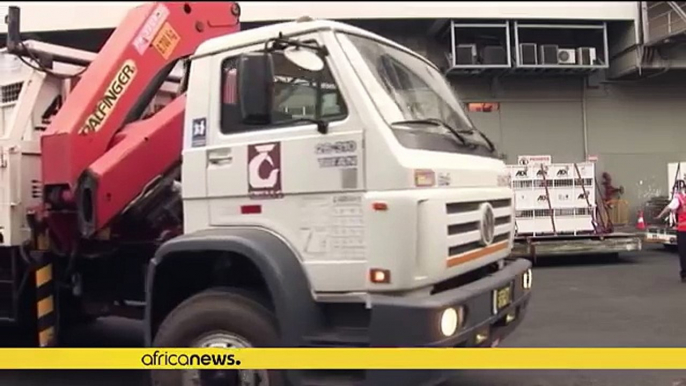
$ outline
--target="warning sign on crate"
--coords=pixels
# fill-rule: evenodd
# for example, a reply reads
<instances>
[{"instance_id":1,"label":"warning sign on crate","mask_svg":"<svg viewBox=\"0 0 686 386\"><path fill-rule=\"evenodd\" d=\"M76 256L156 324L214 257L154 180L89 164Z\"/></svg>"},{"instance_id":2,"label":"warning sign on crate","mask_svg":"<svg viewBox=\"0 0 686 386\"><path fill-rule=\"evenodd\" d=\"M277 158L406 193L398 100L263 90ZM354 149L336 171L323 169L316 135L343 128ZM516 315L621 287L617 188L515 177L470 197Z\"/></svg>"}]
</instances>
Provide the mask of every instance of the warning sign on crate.
<instances>
[{"instance_id":1,"label":"warning sign on crate","mask_svg":"<svg viewBox=\"0 0 686 386\"><path fill-rule=\"evenodd\" d=\"M548 155L519 155L518 158L518 164L521 165L531 166L544 165L548 165L552 164L552 156Z\"/></svg>"}]
</instances>

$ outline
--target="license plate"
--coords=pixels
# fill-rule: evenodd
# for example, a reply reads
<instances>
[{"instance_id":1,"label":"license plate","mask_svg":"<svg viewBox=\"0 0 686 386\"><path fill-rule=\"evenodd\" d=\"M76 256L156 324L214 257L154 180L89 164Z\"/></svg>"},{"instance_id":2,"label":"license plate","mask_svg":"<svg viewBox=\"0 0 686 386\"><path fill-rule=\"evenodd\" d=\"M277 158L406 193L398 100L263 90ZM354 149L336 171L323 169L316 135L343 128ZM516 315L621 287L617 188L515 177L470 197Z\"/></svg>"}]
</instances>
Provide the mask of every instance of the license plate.
<instances>
[{"instance_id":1,"label":"license plate","mask_svg":"<svg viewBox=\"0 0 686 386\"><path fill-rule=\"evenodd\" d=\"M512 296L511 290L511 286L508 286L497 290L494 297L495 303L495 310L496 312L501 310L509 305L510 305Z\"/></svg>"}]
</instances>

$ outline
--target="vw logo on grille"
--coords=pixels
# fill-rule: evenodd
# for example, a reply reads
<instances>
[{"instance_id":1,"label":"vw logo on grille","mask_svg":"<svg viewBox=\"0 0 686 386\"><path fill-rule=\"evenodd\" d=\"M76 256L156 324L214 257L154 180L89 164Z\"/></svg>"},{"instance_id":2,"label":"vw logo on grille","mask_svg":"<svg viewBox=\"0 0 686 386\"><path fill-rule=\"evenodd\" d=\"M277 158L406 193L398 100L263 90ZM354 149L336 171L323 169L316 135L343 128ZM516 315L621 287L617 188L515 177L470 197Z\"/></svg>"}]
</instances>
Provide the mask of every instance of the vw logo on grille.
<instances>
[{"instance_id":1,"label":"vw logo on grille","mask_svg":"<svg viewBox=\"0 0 686 386\"><path fill-rule=\"evenodd\" d=\"M479 222L479 227L481 235L481 243L483 246L487 246L493 243L495 230L495 218L492 206L488 203L483 203L480 208L481 215L481 219Z\"/></svg>"}]
</instances>

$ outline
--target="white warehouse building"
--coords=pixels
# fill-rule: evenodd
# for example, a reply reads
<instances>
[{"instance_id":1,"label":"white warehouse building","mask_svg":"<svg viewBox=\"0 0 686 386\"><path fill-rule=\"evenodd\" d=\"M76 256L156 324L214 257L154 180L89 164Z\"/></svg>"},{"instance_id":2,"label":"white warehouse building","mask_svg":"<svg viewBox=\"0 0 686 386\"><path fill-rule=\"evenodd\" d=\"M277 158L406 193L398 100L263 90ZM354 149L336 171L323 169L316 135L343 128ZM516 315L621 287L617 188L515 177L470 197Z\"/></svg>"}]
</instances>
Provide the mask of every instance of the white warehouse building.
<instances>
[{"instance_id":1,"label":"white warehouse building","mask_svg":"<svg viewBox=\"0 0 686 386\"><path fill-rule=\"evenodd\" d=\"M578 162L593 158L600 183L600 173L607 172L612 176L613 184L624 186L624 196L634 213L651 196L668 194L667 163L686 160L686 97L686 52L681 45L681 35L686 29L686 12L672 2L253 2L241 2L243 29L304 16L334 19L351 23L393 39L425 55L444 71L464 102L472 106L490 102L494 108L487 111L471 111L470 116L478 127L492 138L506 156L508 163L515 163L519 155L551 155L554 162ZM141 2L0 2L0 13L4 13L8 5L19 5L22 10L21 26L26 37L97 51L129 9ZM0 33L6 33L6 25L0 25Z\"/></svg>"}]
</instances>

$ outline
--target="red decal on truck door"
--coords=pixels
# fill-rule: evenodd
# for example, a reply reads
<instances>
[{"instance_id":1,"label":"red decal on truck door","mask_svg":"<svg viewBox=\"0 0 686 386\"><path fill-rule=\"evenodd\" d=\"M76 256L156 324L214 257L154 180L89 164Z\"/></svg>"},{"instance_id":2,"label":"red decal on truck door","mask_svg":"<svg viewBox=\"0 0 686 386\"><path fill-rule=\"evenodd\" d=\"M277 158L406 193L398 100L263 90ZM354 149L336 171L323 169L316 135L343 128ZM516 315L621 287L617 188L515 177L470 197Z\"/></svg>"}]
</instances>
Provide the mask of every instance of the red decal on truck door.
<instances>
[{"instance_id":1,"label":"red decal on truck door","mask_svg":"<svg viewBox=\"0 0 686 386\"><path fill-rule=\"evenodd\" d=\"M282 188L281 151L279 141L272 143L256 144L248 146L248 195L254 199L271 199L283 197Z\"/></svg>"}]
</instances>

